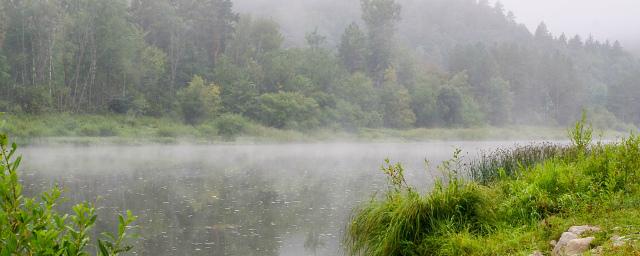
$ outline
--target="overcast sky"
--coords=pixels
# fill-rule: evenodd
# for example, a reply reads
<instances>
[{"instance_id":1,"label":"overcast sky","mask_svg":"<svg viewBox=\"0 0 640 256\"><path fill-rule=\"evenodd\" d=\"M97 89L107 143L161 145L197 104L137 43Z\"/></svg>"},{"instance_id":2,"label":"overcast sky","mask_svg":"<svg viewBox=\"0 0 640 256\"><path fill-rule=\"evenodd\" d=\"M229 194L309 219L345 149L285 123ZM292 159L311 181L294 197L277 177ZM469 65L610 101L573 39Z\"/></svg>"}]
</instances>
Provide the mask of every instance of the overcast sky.
<instances>
[{"instance_id":1,"label":"overcast sky","mask_svg":"<svg viewBox=\"0 0 640 256\"><path fill-rule=\"evenodd\" d=\"M557 35L564 32L570 35L579 34L585 37L591 34L598 39L603 41L608 39L612 41L619 40L624 44L640 44L640 0L499 0L504 4L506 9L514 12L519 22L524 23L533 31L541 21L545 21L552 32Z\"/></svg>"}]
</instances>

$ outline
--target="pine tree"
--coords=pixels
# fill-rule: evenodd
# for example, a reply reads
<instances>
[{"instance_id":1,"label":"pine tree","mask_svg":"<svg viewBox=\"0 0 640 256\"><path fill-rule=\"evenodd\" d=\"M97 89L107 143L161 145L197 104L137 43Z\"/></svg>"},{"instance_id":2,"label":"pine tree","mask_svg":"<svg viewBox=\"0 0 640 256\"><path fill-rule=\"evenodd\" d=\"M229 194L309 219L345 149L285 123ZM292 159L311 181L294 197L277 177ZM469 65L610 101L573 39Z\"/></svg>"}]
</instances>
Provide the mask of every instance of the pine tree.
<instances>
[{"instance_id":1,"label":"pine tree","mask_svg":"<svg viewBox=\"0 0 640 256\"><path fill-rule=\"evenodd\" d=\"M348 71L352 73L366 70L367 47L366 46L366 37L358 25L354 22L349 25L345 30L342 36L340 45L339 46L339 55L342 62L348 70Z\"/></svg>"},{"instance_id":2,"label":"pine tree","mask_svg":"<svg viewBox=\"0 0 640 256\"><path fill-rule=\"evenodd\" d=\"M385 72L391 65L392 54L394 45L394 37L396 30L396 26L401 18L401 6L394 0L361 0L362 11L363 19L368 28L369 50L368 67L376 85L380 86L384 81Z\"/></svg>"},{"instance_id":3,"label":"pine tree","mask_svg":"<svg viewBox=\"0 0 640 256\"><path fill-rule=\"evenodd\" d=\"M544 41L548 40L552 38L551 34L548 29L547 25L543 22L539 24L535 32L535 35L534 35L537 40Z\"/></svg>"}]
</instances>

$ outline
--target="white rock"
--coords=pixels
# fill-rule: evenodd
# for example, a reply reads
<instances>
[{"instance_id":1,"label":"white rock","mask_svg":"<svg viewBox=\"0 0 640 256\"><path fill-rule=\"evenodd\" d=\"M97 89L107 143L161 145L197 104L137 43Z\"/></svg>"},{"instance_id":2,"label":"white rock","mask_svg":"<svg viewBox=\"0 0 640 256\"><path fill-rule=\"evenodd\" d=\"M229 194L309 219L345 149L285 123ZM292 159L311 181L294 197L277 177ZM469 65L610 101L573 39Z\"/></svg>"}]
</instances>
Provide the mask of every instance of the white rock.
<instances>
[{"instance_id":1,"label":"white rock","mask_svg":"<svg viewBox=\"0 0 640 256\"><path fill-rule=\"evenodd\" d=\"M531 254L528 256L544 256L544 255L543 253L539 251L536 251Z\"/></svg>"},{"instance_id":2,"label":"white rock","mask_svg":"<svg viewBox=\"0 0 640 256\"><path fill-rule=\"evenodd\" d=\"M598 227L585 225L583 226L574 226L569 229L568 232L571 232L579 236L586 232L599 232L601 229Z\"/></svg>"},{"instance_id":3,"label":"white rock","mask_svg":"<svg viewBox=\"0 0 640 256\"><path fill-rule=\"evenodd\" d=\"M551 255L557 256L576 255L580 255L585 252L589 250L591 244L595 238L593 237L584 238L580 238L581 235L588 232L597 232L601 230L599 227L585 225L583 226L575 226L571 227L568 231L563 233L558 242L552 241L550 243L554 248Z\"/></svg>"},{"instance_id":4,"label":"white rock","mask_svg":"<svg viewBox=\"0 0 640 256\"><path fill-rule=\"evenodd\" d=\"M578 237L575 233L569 232L564 232L560 238L555 245L552 255L556 256L560 256L563 255L564 249L568 244L571 240L577 239Z\"/></svg>"},{"instance_id":5,"label":"white rock","mask_svg":"<svg viewBox=\"0 0 640 256\"><path fill-rule=\"evenodd\" d=\"M586 238L574 239L570 241L569 242L564 250L563 254L569 256L580 255L589 250L591 244L595 238L593 237L590 237Z\"/></svg>"}]
</instances>

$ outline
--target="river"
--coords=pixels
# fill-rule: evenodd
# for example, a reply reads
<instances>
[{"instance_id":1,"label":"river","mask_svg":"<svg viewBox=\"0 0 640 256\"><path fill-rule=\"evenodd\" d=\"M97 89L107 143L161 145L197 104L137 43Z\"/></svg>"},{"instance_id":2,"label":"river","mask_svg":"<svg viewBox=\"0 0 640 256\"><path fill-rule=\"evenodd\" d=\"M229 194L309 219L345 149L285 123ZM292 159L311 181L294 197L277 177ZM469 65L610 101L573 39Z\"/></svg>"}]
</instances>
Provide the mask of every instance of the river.
<instances>
[{"instance_id":1,"label":"river","mask_svg":"<svg viewBox=\"0 0 640 256\"><path fill-rule=\"evenodd\" d=\"M263 145L205 145L89 146L82 147L64 146L38 146L23 148L18 152L24 156L21 175L27 195L34 195L56 184L64 187L64 197L70 199L60 207L67 210L71 202L86 200L96 203L100 217L93 236L117 226L115 215L129 209L139 216L134 253L140 255L296 255L342 255L343 233L350 215L362 201L370 200L374 194L382 195L386 188L386 180L380 169L386 158L403 164L407 170L407 181L423 190L427 190L439 174L433 166L451 157L456 148L462 149L466 158L473 158L480 151L488 151L524 143L508 141L488 142L379 143L342 143ZM425 168L425 159L430 163L431 168Z\"/></svg>"}]
</instances>

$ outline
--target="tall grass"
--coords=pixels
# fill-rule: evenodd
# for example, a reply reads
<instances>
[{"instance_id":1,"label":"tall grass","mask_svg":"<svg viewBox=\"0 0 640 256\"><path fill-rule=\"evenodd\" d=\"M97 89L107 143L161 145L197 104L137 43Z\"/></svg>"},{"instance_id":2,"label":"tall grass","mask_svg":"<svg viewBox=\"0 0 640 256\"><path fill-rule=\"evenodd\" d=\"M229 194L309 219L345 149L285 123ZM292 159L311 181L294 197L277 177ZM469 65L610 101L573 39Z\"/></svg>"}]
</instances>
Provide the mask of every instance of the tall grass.
<instances>
[{"instance_id":1,"label":"tall grass","mask_svg":"<svg viewBox=\"0 0 640 256\"><path fill-rule=\"evenodd\" d=\"M450 164L460 162L456 157L440 167L449 175L437 183L429 193L420 194L418 189L408 186L404 179L402 165L387 163L383 170L389 177L390 188L385 197L372 199L355 210L347 229L345 241L347 251L351 255L386 256L395 255L499 255L528 254L535 249L548 250L548 241L557 238L559 227L547 224L558 218L563 226L577 218L594 219L598 213L603 220L609 213L628 209L632 210L640 207L640 151L640 137L632 135L628 138L612 144L591 144L590 130L583 119L570 133L573 142L571 146L560 146L549 144L538 144L484 155L470 165Z\"/></svg>"},{"instance_id":2,"label":"tall grass","mask_svg":"<svg viewBox=\"0 0 640 256\"><path fill-rule=\"evenodd\" d=\"M511 149L499 149L490 153L483 153L478 157L465 166L463 172L469 175L472 180L485 185L498 180L506 176L511 177L517 175L519 170L525 170L529 167L531 167L553 158L569 159L576 156L578 149L575 147L567 145L561 145L550 143L541 143L518 147Z\"/></svg>"}]
</instances>

